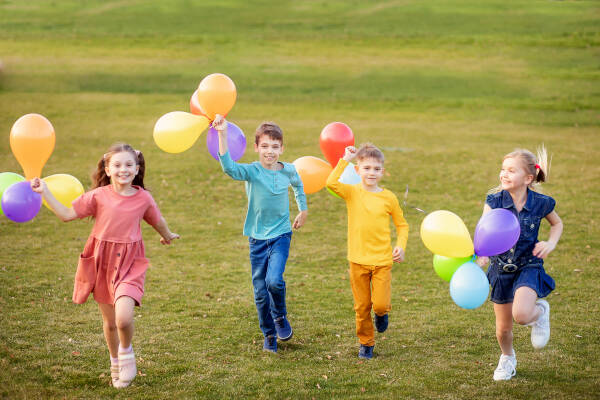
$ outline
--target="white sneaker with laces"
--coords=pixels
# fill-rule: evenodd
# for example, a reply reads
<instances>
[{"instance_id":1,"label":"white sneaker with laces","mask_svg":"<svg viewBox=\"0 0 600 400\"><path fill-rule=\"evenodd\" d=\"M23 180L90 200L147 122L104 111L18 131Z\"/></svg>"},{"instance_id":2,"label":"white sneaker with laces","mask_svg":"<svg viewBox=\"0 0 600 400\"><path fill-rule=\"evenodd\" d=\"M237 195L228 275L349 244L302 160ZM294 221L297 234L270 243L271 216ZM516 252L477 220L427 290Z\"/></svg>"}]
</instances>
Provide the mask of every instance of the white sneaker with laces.
<instances>
[{"instance_id":1,"label":"white sneaker with laces","mask_svg":"<svg viewBox=\"0 0 600 400\"><path fill-rule=\"evenodd\" d=\"M493 379L496 381L509 380L516 374L517 359L516 361L516 355L510 356L502 354L500 357L498 365L494 373Z\"/></svg>"},{"instance_id":2,"label":"white sneaker with laces","mask_svg":"<svg viewBox=\"0 0 600 400\"><path fill-rule=\"evenodd\" d=\"M550 307L547 301L543 300L537 300L536 303L538 305L543 309L543 311L535 322L532 323L531 340L532 346L536 349L540 349L544 347L548 343L550 335Z\"/></svg>"}]
</instances>

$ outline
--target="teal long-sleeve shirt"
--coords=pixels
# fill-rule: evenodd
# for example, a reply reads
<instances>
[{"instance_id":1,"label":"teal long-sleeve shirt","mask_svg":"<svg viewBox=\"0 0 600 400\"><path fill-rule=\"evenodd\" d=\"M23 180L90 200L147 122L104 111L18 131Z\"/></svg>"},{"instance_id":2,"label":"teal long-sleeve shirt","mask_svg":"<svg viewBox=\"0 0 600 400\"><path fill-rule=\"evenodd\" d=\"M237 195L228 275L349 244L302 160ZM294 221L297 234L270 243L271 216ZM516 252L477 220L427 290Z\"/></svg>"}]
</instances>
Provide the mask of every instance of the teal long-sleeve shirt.
<instances>
[{"instance_id":1,"label":"teal long-sleeve shirt","mask_svg":"<svg viewBox=\"0 0 600 400\"><path fill-rule=\"evenodd\" d=\"M282 162L283 168L277 171L267 170L257 161L250 164L237 163L232 160L229 151L223 155L219 155L220 162L224 172L235 180L245 181L248 204L248 208L243 230L243 234L259 240L270 239L291 231L292 227L290 221L288 186L292 186L299 211L307 210L307 203L302 181L293 164Z\"/></svg>"}]
</instances>

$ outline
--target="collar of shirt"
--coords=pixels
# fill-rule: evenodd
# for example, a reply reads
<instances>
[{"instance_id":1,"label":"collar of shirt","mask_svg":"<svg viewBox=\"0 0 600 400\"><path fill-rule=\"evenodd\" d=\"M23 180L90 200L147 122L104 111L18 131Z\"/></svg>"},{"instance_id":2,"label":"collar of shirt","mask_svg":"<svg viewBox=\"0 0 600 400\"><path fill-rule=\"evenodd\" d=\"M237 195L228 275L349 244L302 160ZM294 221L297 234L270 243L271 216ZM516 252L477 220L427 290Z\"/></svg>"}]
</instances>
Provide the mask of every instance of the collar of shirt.
<instances>
[{"instance_id":1,"label":"collar of shirt","mask_svg":"<svg viewBox=\"0 0 600 400\"><path fill-rule=\"evenodd\" d=\"M507 209L514 208L516 209L512 197L508 191L504 190L502 193L502 207ZM534 200L533 197L533 193L528 187L527 192L527 199L523 209L530 211L532 210Z\"/></svg>"}]
</instances>

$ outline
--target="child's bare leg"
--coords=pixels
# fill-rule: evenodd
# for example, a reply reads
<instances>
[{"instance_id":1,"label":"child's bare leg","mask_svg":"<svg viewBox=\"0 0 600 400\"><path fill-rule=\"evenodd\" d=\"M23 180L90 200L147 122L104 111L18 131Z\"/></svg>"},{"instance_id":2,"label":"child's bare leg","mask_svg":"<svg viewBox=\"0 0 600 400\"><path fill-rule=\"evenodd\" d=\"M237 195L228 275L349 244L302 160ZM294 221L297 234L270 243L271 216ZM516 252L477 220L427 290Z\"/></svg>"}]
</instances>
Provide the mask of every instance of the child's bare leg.
<instances>
[{"instance_id":1,"label":"child's bare leg","mask_svg":"<svg viewBox=\"0 0 600 400\"><path fill-rule=\"evenodd\" d=\"M130 347L134 331L134 319L133 321L135 301L133 298L126 296L121 296L116 300L114 309L115 311L115 315L116 325L118 329L118 335L120 342L122 348L128 348Z\"/></svg>"},{"instance_id":2,"label":"child's bare leg","mask_svg":"<svg viewBox=\"0 0 600 400\"><path fill-rule=\"evenodd\" d=\"M134 324L133 320L135 301L132 297L122 296L115 301L115 315L120 341L118 356L119 360L119 387L127 387L135 377L137 372L135 357L131 344L134 331Z\"/></svg>"},{"instance_id":3,"label":"child's bare leg","mask_svg":"<svg viewBox=\"0 0 600 400\"><path fill-rule=\"evenodd\" d=\"M516 290L513 304L512 313L515 322L521 325L525 325L535 321L538 319L542 311L539 306L536 305L537 294L533 289L523 286Z\"/></svg>"},{"instance_id":4,"label":"child's bare leg","mask_svg":"<svg viewBox=\"0 0 600 400\"><path fill-rule=\"evenodd\" d=\"M113 305L109 304L103 304L99 303L98 305L102 315L103 321L103 330L109 351L111 357L116 358L118 354L119 339L115 317L115 309Z\"/></svg>"},{"instance_id":5,"label":"child's bare leg","mask_svg":"<svg viewBox=\"0 0 600 400\"><path fill-rule=\"evenodd\" d=\"M512 316L513 303L499 304L494 303L494 310L496 317L496 336L503 355L514 355L513 346L513 334L512 330L513 326L513 314Z\"/></svg>"}]
</instances>

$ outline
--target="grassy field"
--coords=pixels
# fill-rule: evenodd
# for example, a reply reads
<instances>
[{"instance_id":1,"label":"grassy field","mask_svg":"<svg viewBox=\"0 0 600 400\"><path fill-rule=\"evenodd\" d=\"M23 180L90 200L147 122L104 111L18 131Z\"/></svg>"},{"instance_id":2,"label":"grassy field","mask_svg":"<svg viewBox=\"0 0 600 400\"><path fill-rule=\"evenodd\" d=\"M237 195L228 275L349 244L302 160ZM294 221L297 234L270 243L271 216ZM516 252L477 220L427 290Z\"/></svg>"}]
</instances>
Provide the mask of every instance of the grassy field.
<instances>
[{"instance_id":1,"label":"grassy field","mask_svg":"<svg viewBox=\"0 0 600 400\"><path fill-rule=\"evenodd\" d=\"M96 303L75 306L70 301L77 258L92 227L91 221L61 222L44 207L33 221L22 225L0 218L0 398L17 398L391 398L481 399L486 398L592 399L600 396L599 326L600 170L600 6L594 1L281 1L84 1L0 0L0 171L23 172L9 149L9 130L18 116L33 112L44 114L56 127L56 147L42 174L69 173L88 186L90 171L112 142L125 140L144 152L147 162L146 181L172 229L183 237L172 247L162 247L153 229L143 226L150 267L143 306L137 310L134 342L140 374L128 390L117 392L109 386L109 362ZM351 292L347 276L345 206L325 190L309 196L308 224L294 234L287 272L289 318L296 332L292 341L281 345L277 357L263 353L250 280L247 239L241 235L246 203L243 185L226 177L206 150L204 135L189 151L175 155L164 153L153 142L152 129L159 116L174 110L188 111L188 100L202 78L212 72L227 73L237 84L238 100L229 116L252 140L254 129L262 120L274 120L285 130L285 162L307 155L322 157L317 139L328 122L343 121L353 129L358 144L369 140L384 149L387 173L381 184L401 196L407 183L410 187L409 202L427 210L448 209L461 216L472 233L480 215L487 190L496 184L502 156L517 146L532 149L543 142L553 154L552 169L544 191L554 197L565 226L562 240L545 265L558 284L549 298L552 308L552 338L545 350L534 351L529 342L529 328L515 327L515 348L519 362L516 378L498 384L491 379L499 355L491 303L469 312L452 303L447 285L432 272L431 255L418 236L423 215L409 208L404 213L411 227L406 262L393 268L393 308L388 331L376 337L376 358L369 362L358 361ZM250 146L242 161L251 162L256 158Z\"/></svg>"}]
</instances>

